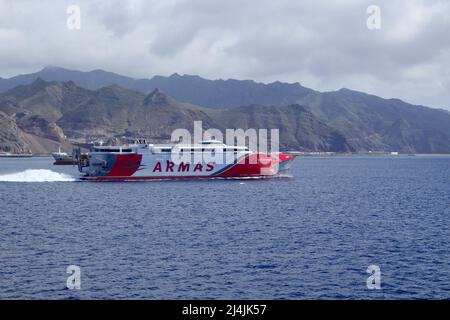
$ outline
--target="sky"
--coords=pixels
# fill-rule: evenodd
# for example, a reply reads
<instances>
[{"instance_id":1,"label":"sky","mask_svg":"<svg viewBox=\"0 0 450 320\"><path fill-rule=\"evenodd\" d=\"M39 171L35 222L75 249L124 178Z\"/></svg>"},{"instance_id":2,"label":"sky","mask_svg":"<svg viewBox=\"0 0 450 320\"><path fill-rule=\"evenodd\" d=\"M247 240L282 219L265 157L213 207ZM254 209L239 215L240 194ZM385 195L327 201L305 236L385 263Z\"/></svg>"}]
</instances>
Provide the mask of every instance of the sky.
<instances>
[{"instance_id":1,"label":"sky","mask_svg":"<svg viewBox=\"0 0 450 320\"><path fill-rule=\"evenodd\" d=\"M194 74L210 79L248 79L267 83L275 81L296 82L319 91L337 90L343 87L362 91L388 98L399 98L411 103L450 109L450 0L338 0L334 1L306 0L132 0L128 1L110 0L89 1L73 0L0 0L0 77L6 78L19 74L35 72L49 65L85 71L102 69L137 78L149 78L155 75Z\"/></svg>"}]
</instances>

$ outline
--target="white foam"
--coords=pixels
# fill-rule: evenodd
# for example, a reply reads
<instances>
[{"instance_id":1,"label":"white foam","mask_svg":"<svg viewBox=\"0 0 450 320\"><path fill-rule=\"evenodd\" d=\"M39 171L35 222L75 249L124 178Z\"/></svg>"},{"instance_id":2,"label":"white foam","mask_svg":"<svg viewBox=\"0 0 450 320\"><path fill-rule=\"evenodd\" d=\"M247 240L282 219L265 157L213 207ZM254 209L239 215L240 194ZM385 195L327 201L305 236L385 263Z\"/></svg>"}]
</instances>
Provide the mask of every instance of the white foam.
<instances>
[{"instance_id":1,"label":"white foam","mask_svg":"<svg viewBox=\"0 0 450 320\"><path fill-rule=\"evenodd\" d=\"M67 174L55 172L50 170L42 169L30 169L20 172L7 174L3 175L0 175L0 182L62 182L75 181L75 178Z\"/></svg>"}]
</instances>

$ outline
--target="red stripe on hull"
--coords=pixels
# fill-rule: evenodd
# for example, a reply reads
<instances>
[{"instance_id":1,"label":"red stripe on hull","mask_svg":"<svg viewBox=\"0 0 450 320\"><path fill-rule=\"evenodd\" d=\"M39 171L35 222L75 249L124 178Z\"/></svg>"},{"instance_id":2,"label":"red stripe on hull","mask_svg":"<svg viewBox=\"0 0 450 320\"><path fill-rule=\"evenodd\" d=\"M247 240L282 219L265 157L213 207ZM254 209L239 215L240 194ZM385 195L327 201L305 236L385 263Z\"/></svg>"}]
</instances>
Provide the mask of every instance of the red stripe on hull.
<instances>
[{"instance_id":1,"label":"red stripe on hull","mask_svg":"<svg viewBox=\"0 0 450 320\"><path fill-rule=\"evenodd\" d=\"M279 162L271 156L262 154L252 154L241 161L224 172L217 176L223 177L260 176L269 176L277 174L276 166Z\"/></svg>"},{"instance_id":2,"label":"red stripe on hull","mask_svg":"<svg viewBox=\"0 0 450 320\"><path fill-rule=\"evenodd\" d=\"M297 156L298 155L286 154L280 153L278 156L280 160L281 163L287 161L294 160Z\"/></svg>"},{"instance_id":3,"label":"red stripe on hull","mask_svg":"<svg viewBox=\"0 0 450 320\"><path fill-rule=\"evenodd\" d=\"M142 158L142 154L117 154L114 165L110 172L108 173L107 177L126 176L132 176L139 168L141 164Z\"/></svg>"},{"instance_id":4,"label":"red stripe on hull","mask_svg":"<svg viewBox=\"0 0 450 320\"><path fill-rule=\"evenodd\" d=\"M279 174L279 165L292 161L295 156L281 154L277 156L272 156L264 154L251 154L244 159L228 168L224 171L215 175L189 175L188 171L186 175L160 176L132 176L138 171L141 164L142 158L142 154L125 154L127 155L117 154L112 170L105 176L86 176L81 178L81 180L94 181L138 181L161 180L184 180L207 179L258 179L284 176Z\"/></svg>"}]
</instances>

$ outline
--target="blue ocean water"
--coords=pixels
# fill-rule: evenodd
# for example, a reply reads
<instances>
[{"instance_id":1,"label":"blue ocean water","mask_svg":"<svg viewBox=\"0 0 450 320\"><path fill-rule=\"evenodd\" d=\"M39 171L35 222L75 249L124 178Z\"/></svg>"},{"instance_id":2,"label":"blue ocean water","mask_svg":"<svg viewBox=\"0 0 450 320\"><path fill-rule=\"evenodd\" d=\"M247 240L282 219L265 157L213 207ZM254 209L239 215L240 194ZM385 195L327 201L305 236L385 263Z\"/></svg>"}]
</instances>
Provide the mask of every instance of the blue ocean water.
<instances>
[{"instance_id":1,"label":"blue ocean water","mask_svg":"<svg viewBox=\"0 0 450 320\"><path fill-rule=\"evenodd\" d=\"M0 159L0 298L49 299L412 299L420 298L437 299L450 298L450 157L420 156L414 157L299 157L292 169L293 179L250 181L184 181L108 183L76 182L70 176L76 177L76 169L70 166L52 166L50 158L14 159ZM66 267L77 264L81 269L81 290L66 289ZM381 290L369 290L366 285L368 265L378 265L381 271Z\"/></svg>"}]
</instances>

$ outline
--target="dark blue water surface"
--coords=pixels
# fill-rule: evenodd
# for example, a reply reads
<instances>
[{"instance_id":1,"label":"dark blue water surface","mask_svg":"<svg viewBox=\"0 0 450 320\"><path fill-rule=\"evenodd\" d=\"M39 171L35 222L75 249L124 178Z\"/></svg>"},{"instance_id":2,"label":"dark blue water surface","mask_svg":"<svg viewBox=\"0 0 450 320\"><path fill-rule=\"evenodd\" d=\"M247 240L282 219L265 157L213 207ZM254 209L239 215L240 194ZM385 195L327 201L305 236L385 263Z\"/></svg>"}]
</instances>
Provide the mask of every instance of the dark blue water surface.
<instances>
[{"instance_id":1,"label":"dark blue water surface","mask_svg":"<svg viewBox=\"0 0 450 320\"><path fill-rule=\"evenodd\" d=\"M59 180L45 171L23 171L27 169L44 169L77 175L72 166L56 167L49 158L18 159L0 159L0 298L51 299L251 299L375 299L450 298L450 157L422 156L417 157L360 157L298 158L292 170L294 178L286 180L242 181L205 181L104 183L82 182L7 182L3 180ZM81 269L81 290L66 289L66 267L77 264ZM378 265L381 269L381 290L369 290L366 285L368 265ZM6 173L23 172L6 178Z\"/></svg>"}]
</instances>

